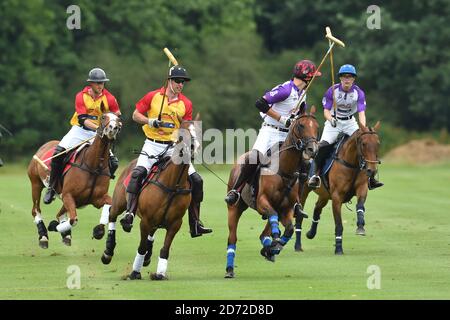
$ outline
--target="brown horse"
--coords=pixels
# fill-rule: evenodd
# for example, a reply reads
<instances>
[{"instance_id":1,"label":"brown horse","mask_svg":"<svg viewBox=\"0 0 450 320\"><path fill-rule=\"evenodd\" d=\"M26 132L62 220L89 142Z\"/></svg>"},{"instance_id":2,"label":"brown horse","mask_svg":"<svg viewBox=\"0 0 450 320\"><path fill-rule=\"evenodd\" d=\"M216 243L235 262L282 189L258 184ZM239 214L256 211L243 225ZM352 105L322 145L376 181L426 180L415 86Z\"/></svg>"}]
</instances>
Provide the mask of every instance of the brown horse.
<instances>
[{"instance_id":1,"label":"brown horse","mask_svg":"<svg viewBox=\"0 0 450 320\"><path fill-rule=\"evenodd\" d=\"M56 220L51 221L48 227L49 231L60 231L63 238L63 242L67 245L71 245L71 228L75 226L78 221L76 208L91 204L98 208L112 203L111 198L108 194L110 175L109 167L110 145L120 131L122 125L120 119L114 113L107 113L101 116L101 123L97 130L96 135L91 145L81 150L75 159L70 160L70 168L66 173L62 182L56 186L57 193L61 195L63 205L56 216ZM41 192L48 180L49 172L36 160L32 159L28 167L28 175L31 182L33 203L32 214L38 229L39 239L39 245L43 248L48 248L48 233L41 216L40 202ZM37 150L36 156L41 159L47 155L53 154L53 150L60 142L55 140L46 143ZM61 218L67 211L69 215L69 221ZM44 161L49 165L50 160Z\"/></svg>"},{"instance_id":2,"label":"brown horse","mask_svg":"<svg viewBox=\"0 0 450 320\"><path fill-rule=\"evenodd\" d=\"M190 144L183 141L190 141L188 130L181 130L184 137L175 145L173 153L170 159L164 158L164 154L160 155L158 170L143 187L139 195L137 213L141 220L140 225L141 239L133 266L133 272L127 277L132 280L141 279L140 270L142 266L149 266L153 248L154 234L158 228L166 228L164 244L161 249L156 273L152 273L151 280L168 280L166 273L170 247L175 236L181 227L183 217L191 201L191 191L188 179L188 170L190 163ZM119 215L126 210L126 189L124 182L136 165L137 159L134 159L122 173L115 188L109 217L108 234L106 242L106 248L101 258L103 264L109 264L113 256L116 243L115 238L115 224ZM100 237L95 235L102 226L98 225L94 230L94 236L98 239L104 235L100 232Z\"/></svg>"},{"instance_id":3,"label":"brown horse","mask_svg":"<svg viewBox=\"0 0 450 320\"><path fill-rule=\"evenodd\" d=\"M264 230L260 235L260 239L263 246L261 253L267 260L275 262L275 254L279 254L282 248L290 239L294 231L292 222L294 214L300 214L302 210L299 210L298 183L299 172L305 163L314 157L318 149L317 137L319 125L314 115L315 107L312 107L310 114L306 113L303 105L291 126L287 137L281 146L278 153L272 155L269 168L261 168L261 174L258 182L259 190L256 196L256 203L246 195L251 187L248 183L241 192L242 196L234 206L228 205L228 226L229 230L227 254L227 261L225 278L234 278L234 264L237 236L237 229L239 220L242 214L249 206L257 211L263 218L268 220ZM243 163L249 152L245 153L231 169L228 187L228 192L237 178L242 167L239 163ZM280 239L279 219L285 228L284 235ZM273 167L275 161L278 168Z\"/></svg>"},{"instance_id":4,"label":"brown horse","mask_svg":"<svg viewBox=\"0 0 450 320\"><path fill-rule=\"evenodd\" d=\"M364 222L365 209L364 204L366 200L368 191L368 177L374 177L378 170L378 153L380 142L377 131L380 126L380 121L372 128L364 127L360 125L360 129L353 133L342 146L337 155L329 171L329 182L327 187L324 182L318 189L314 190L319 196L314 208L313 219L310 230L307 233L307 238L312 239L315 237L322 210L331 199L332 203L332 208L335 224L335 254L339 255L343 254L342 240L343 230L341 211L342 204L350 201L352 197L356 195L357 199L356 209L357 213L357 235L365 235ZM298 252L301 247L301 231L302 217L297 217L296 224L296 242L295 247ZM301 192L301 204L304 205L311 190L306 183L303 186L305 192Z\"/></svg>"}]
</instances>

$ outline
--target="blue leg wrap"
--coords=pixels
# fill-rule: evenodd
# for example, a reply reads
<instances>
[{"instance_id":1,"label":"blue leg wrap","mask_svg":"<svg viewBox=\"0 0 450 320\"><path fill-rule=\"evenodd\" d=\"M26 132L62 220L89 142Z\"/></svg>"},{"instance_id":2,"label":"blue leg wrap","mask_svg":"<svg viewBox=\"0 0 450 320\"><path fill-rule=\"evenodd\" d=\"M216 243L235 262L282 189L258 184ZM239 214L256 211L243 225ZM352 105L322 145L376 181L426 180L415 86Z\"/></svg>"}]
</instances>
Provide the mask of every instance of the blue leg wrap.
<instances>
[{"instance_id":1,"label":"blue leg wrap","mask_svg":"<svg viewBox=\"0 0 450 320\"><path fill-rule=\"evenodd\" d=\"M264 237L261 241L262 245L265 247L267 247L271 245L272 241L273 240L269 237L268 236Z\"/></svg>"},{"instance_id":2,"label":"blue leg wrap","mask_svg":"<svg viewBox=\"0 0 450 320\"><path fill-rule=\"evenodd\" d=\"M278 216L276 215L271 215L269 218L269 222L271 226L271 230L272 234L273 235L277 234L278 236L280 234L279 225Z\"/></svg>"},{"instance_id":3,"label":"blue leg wrap","mask_svg":"<svg viewBox=\"0 0 450 320\"><path fill-rule=\"evenodd\" d=\"M236 246L235 244L230 244L232 245L228 245L227 250L227 268L229 267L234 268L234 262Z\"/></svg>"},{"instance_id":4,"label":"blue leg wrap","mask_svg":"<svg viewBox=\"0 0 450 320\"><path fill-rule=\"evenodd\" d=\"M288 237L284 235L283 235L280 240L280 243L284 246L291 238L292 237Z\"/></svg>"}]
</instances>

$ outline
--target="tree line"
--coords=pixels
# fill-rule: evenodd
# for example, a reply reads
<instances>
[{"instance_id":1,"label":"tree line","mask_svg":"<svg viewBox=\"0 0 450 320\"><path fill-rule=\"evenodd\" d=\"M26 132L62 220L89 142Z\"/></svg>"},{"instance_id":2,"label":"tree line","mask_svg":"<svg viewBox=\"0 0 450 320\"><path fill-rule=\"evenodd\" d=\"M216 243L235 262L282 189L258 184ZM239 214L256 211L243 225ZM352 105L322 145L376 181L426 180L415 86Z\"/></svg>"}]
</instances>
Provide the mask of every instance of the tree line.
<instances>
[{"instance_id":1,"label":"tree line","mask_svg":"<svg viewBox=\"0 0 450 320\"><path fill-rule=\"evenodd\" d=\"M144 138L138 125L131 120L134 104L146 93L163 85L169 62L161 50L167 46L187 69L194 80L185 87L185 94L193 101L194 109L200 113L204 128L257 128L262 122L254 105L256 99L277 84L290 78L293 65L300 59L310 59L318 64L329 46L323 35L325 27L330 26L334 34L346 43L346 48L334 50L335 74L338 66L345 63L354 63L358 71L357 83L366 91L369 122L380 119L395 129L423 131L450 129L450 113L446 96L450 88L449 29L446 20L450 13L450 3L444 0L387 2L379 5L380 29L370 29L367 25L369 2L310 0L253 0L165 1L161 0L95 1L82 0L75 3L80 9L80 29L68 29L67 20L71 16L66 10L73 2L42 0L30 1L6 0L1 2L0 39L0 123L14 134L0 141L0 155L4 158L33 154L38 146L49 140L60 139L70 129L69 120L74 110L74 95L84 87L88 71L97 66L103 68L111 80L106 87L118 98L126 124L119 140L129 141L139 149ZM322 68L323 77L317 80L309 93L309 103L320 106L322 95L331 84L330 68L327 61Z\"/></svg>"}]
</instances>

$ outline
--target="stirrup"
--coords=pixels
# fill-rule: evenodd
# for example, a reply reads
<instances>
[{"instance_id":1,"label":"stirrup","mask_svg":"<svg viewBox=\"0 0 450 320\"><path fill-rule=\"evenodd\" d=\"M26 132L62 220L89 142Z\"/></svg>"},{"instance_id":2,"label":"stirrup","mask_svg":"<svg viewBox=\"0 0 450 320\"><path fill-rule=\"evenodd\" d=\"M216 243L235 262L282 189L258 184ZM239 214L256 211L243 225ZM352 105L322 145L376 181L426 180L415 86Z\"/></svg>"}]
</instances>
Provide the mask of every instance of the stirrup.
<instances>
[{"instance_id":1,"label":"stirrup","mask_svg":"<svg viewBox=\"0 0 450 320\"><path fill-rule=\"evenodd\" d=\"M225 198L225 202L229 205L231 206L236 204L240 199L241 195L240 194L237 190L233 189L231 190L230 190Z\"/></svg>"}]
</instances>

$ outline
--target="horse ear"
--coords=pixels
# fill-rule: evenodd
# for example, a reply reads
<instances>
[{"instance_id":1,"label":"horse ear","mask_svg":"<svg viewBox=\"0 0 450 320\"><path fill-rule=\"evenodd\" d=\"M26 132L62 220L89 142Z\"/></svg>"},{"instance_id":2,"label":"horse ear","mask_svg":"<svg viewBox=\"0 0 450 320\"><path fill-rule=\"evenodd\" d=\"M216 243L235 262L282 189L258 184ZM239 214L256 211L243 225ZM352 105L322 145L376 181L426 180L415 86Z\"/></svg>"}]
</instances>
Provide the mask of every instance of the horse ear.
<instances>
[{"instance_id":1,"label":"horse ear","mask_svg":"<svg viewBox=\"0 0 450 320\"><path fill-rule=\"evenodd\" d=\"M106 109L104 105L104 103L102 100L101 103L100 108L102 113L105 113Z\"/></svg>"},{"instance_id":2,"label":"horse ear","mask_svg":"<svg viewBox=\"0 0 450 320\"><path fill-rule=\"evenodd\" d=\"M313 104L310 110L310 114L314 114L316 111L316 106L314 105Z\"/></svg>"},{"instance_id":3,"label":"horse ear","mask_svg":"<svg viewBox=\"0 0 450 320\"><path fill-rule=\"evenodd\" d=\"M200 112L198 112L195 117L194 120L195 121L200 121L201 117L200 116Z\"/></svg>"},{"instance_id":4,"label":"horse ear","mask_svg":"<svg viewBox=\"0 0 450 320\"><path fill-rule=\"evenodd\" d=\"M379 127L380 127L381 123L382 122L378 121L377 122L374 127L373 126L374 131L378 131Z\"/></svg>"},{"instance_id":5,"label":"horse ear","mask_svg":"<svg viewBox=\"0 0 450 320\"><path fill-rule=\"evenodd\" d=\"M299 113L300 115L305 114L306 110L306 104L304 101L300 104Z\"/></svg>"}]
</instances>

